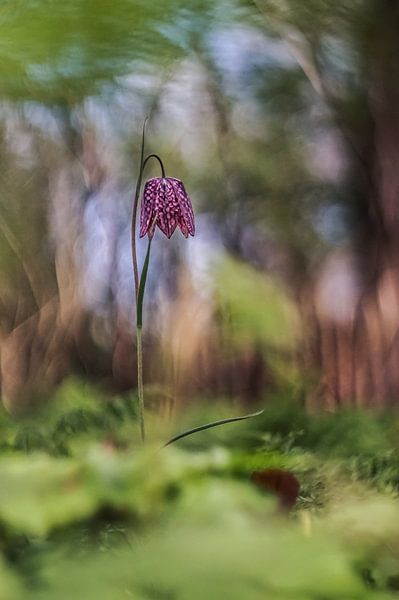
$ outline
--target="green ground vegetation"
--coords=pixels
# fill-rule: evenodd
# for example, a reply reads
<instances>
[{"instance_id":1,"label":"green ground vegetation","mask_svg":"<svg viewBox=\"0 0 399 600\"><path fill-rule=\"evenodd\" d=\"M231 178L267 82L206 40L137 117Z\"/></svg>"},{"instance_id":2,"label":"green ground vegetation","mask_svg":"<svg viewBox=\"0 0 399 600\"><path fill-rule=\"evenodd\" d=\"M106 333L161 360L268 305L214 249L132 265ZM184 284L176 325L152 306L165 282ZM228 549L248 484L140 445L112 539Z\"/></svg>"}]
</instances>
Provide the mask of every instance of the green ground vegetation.
<instances>
[{"instance_id":1,"label":"green ground vegetation","mask_svg":"<svg viewBox=\"0 0 399 600\"><path fill-rule=\"evenodd\" d=\"M140 446L133 397L107 398L103 392L77 380L66 382L49 405L32 417L17 421L1 414L0 501L0 600L71 598L111 600L124 598L197 600L207 598L295 600L370 599L395 598L399 588L399 456L397 433L399 421L395 415L362 412L310 415L296 402L281 398L268 399L264 414L257 419L203 432L165 449L161 447L171 427L155 415L149 420L152 437L145 447ZM269 467L285 468L297 476L301 483L301 492L294 510L286 518L276 513L276 499L260 491L250 480L252 471ZM221 400L186 413L172 425L178 429L220 416L227 409Z\"/></svg>"}]
</instances>

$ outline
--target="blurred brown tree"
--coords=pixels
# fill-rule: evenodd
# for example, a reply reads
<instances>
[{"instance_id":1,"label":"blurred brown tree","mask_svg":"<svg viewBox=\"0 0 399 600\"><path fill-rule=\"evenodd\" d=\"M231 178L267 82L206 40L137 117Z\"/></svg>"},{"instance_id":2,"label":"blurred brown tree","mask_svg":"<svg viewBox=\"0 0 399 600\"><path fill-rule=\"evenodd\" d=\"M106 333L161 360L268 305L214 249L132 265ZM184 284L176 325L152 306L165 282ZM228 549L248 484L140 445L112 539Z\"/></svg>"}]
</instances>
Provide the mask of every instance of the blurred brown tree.
<instances>
[{"instance_id":1,"label":"blurred brown tree","mask_svg":"<svg viewBox=\"0 0 399 600\"><path fill-rule=\"evenodd\" d=\"M259 0L255 3L263 14L266 25L285 41L328 112L331 125L339 133L348 166L341 186L346 188L351 211L351 241L339 261L341 269L352 269L352 278L358 278L358 286L354 294L346 298L333 284L329 299L321 298L317 291L322 276L329 278L332 272L328 261L315 282L315 311L311 311L316 324L314 354L324 379L312 401L332 406L351 403L377 405L396 404L399 390L399 245L399 3L395 0L367 0L356 2L332 2L317 0L301 3L294 0L282 3ZM347 302L345 318L337 318L334 305Z\"/></svg>"}]
</instances>

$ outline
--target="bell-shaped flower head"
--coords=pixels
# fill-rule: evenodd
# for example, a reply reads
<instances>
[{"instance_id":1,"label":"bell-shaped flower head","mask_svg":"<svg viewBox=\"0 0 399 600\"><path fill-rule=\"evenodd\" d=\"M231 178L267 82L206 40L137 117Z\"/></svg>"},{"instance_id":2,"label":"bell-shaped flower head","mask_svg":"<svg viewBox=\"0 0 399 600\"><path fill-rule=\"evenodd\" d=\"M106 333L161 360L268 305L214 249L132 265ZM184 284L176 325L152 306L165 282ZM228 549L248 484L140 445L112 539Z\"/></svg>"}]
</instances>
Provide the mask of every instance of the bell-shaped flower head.
<instances>
[{"instance_id":1,"label":"bell-shaped flower head","mask_svg":"<svg viewBox=\"0 0 399 600\"><path fill-rule=\"evenodd\" d=\"M194 217L191 201L188 196L183 183L178 179L170 177L150 178L145 184L141 205L140 224L140 237L144 237L147 233L152 239L156 225L169 239L174 232L178 225L186 239L189 234L193 237L195 232Z\"/></svg>"}]
</instances>

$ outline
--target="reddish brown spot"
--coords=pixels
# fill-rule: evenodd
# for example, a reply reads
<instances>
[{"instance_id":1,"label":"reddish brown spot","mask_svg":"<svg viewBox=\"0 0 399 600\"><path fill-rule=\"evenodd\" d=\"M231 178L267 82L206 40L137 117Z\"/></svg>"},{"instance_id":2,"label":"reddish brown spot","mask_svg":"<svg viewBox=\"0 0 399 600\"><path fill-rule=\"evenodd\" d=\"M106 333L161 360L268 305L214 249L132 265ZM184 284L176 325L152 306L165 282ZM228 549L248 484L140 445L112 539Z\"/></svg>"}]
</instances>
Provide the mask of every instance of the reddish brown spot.
<instances>
[{"instance_id":1,"label":"reddish brown spot","mask_svg":"<svg viewBox=\"0 0 399 600\"><path fill-rule=\"evenodd\" d=\"M278 497L279 503L279 509L285 512L289 512L294 506L299 494L300 488L300 484L297 478L291 472L275 468L271 468L259 471L256 471L251 474L251 481L261 489L274 494Z\"/></svg>"}]
</instances>

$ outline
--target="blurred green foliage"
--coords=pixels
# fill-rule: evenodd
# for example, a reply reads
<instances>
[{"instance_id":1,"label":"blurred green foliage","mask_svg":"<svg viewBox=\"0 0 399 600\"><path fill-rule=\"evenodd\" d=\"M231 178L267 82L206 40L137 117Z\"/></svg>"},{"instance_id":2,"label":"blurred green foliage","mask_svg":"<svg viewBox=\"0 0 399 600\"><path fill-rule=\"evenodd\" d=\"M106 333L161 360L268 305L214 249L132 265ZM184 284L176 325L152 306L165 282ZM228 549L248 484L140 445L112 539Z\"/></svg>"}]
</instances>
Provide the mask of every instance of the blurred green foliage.
<instances>
[{"instance_id":1,"label":"blurred green foliage","mask_svg":"<svg viewBox=\"0 0 399 600\"><path fill-rule=\"evenodd\" d=\"M395 597L399 573L399 452L396 439L397 417L364 412L310 415L297 404L278 397L266 404L264 415L258 419L204 432L162 450L161 445L168 428L153 422L157 434L146 448L139 446L136 420L130 397L101 397L99 390L72 379L59 390L58 395L42 414L16 422L1 414L1 430L4 443L0 463L0 547L2 553L0 599L11 600L27 597L40 599L80 597L107 600L126 597L145 598L217 599L227 592L232 599L274 598L278 600L381 599ZM301 481L301 492L294 512L289 519L276 515L274 499L261 493L248 479L253 470L276 466L293 472ZM201 418L195 410L173 425L178 429ZM202 419L210 420L222 406L202 407Z\"/></svg>"},{"instance_id":2,"label":"blurred green foliage","mask_svg":"<svg viewBox=\"0 0 399 600\"><path fill-rule=\"evenodd\" d=\"M274 279L263 273L258 272L246 264L226 258L219 267L216 274L216 294L221 307L221 312L225 320L226 334L233 344L241 344L250 341L258 342L272 348L287 350L292 350L296 347L300 334L300 319L297 306L290 299L286 289Z\"/></svg>"},{"instance_id":3,"label":"blurred green foliage","mask_svg":"<svg viewBox=\"0 0 399 600\"><path fill-rule=\"evenodd\" d=\"M221 324L221 335L225 347L239 351L252 346L256 347L266 362L275 386L281 389L305 388L306 382L296 359L296 349L302 337L300 314L297 305L284 284L266 273L256 270L247 264L227 257L222 260L216 270L215 281L216 306L219 312ZM220 351L223 353L223 342Z\"/></svg>"},{"instance_id":4,"label":"blurred green foliage","mask_svg":"<svg viewBox=\"0 0 399 600\"><path fill-rule=\"evenodd\" d=\"M0 54L1 95L16 100L27 100L65 105L72 105L90 95L100 91L103 85L126 73L133 66L155 58L159 60L161 51L165 62L177 51L177 45L159 31L162 22L169 19L183 4L178 2L156 2L151 4L128 0L109 1L73 0L66 3L58 3L49 0L38 2L3 2L0 14L0 27L2 42Z\"/></svg>"}]
</instances>

